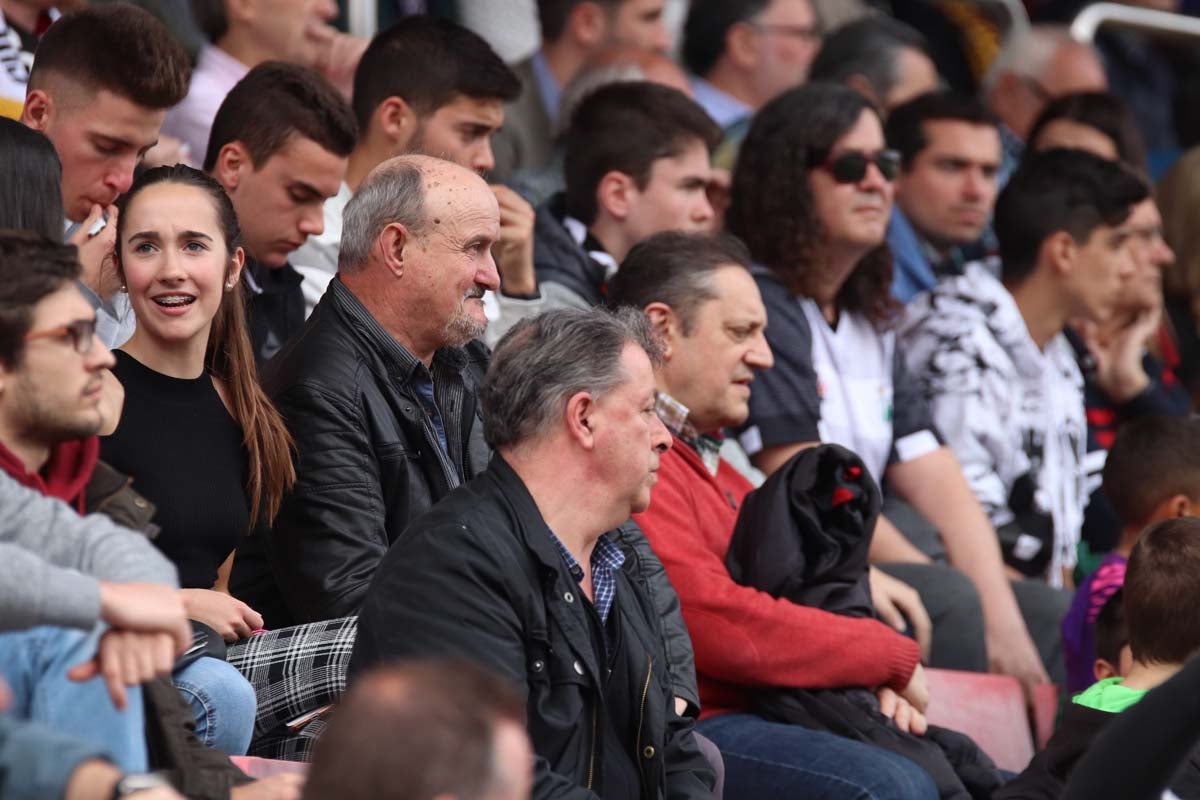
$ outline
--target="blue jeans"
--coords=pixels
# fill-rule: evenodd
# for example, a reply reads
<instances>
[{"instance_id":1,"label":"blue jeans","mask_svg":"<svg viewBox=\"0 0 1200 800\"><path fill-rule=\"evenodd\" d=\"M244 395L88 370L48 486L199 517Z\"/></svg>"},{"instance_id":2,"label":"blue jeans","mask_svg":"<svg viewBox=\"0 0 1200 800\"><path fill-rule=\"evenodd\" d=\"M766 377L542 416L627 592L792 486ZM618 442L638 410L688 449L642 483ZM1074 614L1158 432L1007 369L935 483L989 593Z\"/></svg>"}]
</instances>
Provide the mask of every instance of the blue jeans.
<instances>
[{"instance_id":1,"label":"blue jeans","mask_svg":"<svg viewBox=\"0 0 1200 800\"><path fill-rule=\"evenodd\" d=\"M874 746L794 725L771 722L749 714L728 713L698 722L696 730L717 744L725 761L725 800L756 800L763 798L818 800L937 800L938 793L931 777L911 761Z\"/></svg>"},{"instance_id":2,"label":"blue jeans","mask_svg":"<svg viewBox=\"0 0 1200 800\"><path fill-rule=\"evenodd\" d=\"M140 773L148 770L142 697L139 687L127 688L128 705L123 712L115 708L104 684L98 677L81 683L70 681L66 673L72 667L93 657L103 628L99 626L89 632L57 627L41 626L24 631L0 634L0 675L12 690L14 700L13 715L38 722L57 732L66 734L101 747L123 771Z\"/></svg>"},{"instance_id":3,"label":"blue jeans","mask_svg":"<svg viewBox=\"0 0 1200 800\"><path fill-rule=\"evenodd\" d=\"M232 756L245 755L253 735L257 706L255 690L243 675L234 667L225 661L210 657L201 657L172 676L172 680L192 709L197 721L196 736L207 745Z\"/></svg>"}]
</instances>

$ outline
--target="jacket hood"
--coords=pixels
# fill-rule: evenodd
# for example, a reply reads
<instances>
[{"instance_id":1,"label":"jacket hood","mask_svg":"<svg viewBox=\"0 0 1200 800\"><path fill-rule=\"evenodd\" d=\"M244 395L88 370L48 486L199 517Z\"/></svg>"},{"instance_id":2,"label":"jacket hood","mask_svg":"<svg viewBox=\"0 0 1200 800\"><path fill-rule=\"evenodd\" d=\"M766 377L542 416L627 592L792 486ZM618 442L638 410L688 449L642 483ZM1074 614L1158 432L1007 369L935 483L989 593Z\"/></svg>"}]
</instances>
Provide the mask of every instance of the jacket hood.
<instances>
[{"instance_id":1,"label":"jacket hood","mask_svg":"<svg viewBox=\"0 0 1200 800\"><path fill-rule=\"evenodd\" d=\"M83 506L83 492L94 471L98 459L99 449L99 437L91 436L83 439L73 440L60 443L54 447L44 468L39 472L29 472L22 461L4 445L0 443L0 468L18 482L43 494L66 502L82 512Z\"/></svg>"}]
</instances>

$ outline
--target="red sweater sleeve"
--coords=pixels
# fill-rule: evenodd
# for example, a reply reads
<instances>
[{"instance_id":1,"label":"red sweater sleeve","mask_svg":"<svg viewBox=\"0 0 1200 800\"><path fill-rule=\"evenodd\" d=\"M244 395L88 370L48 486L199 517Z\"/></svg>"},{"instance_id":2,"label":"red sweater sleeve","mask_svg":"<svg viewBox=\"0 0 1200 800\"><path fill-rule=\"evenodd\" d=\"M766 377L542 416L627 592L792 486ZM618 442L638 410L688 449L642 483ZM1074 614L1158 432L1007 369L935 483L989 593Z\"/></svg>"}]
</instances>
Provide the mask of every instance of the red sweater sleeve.
<instances>
[{"instance_id":1,"label":"red sweater sleeve","mask_svg":"<svg viewBox=\"0 0 1200 800\"><path fill-rule=\"evenodd\" d=\"M697 671L707 677L734 685L800 688L875 687L887 686L900 690L906 687L920 657L917 644L876 620L847 617L793 603L733 582L724 564L737 513L732 502L740 503L750 486L723 461L717 484L679 451L687 446L676 440L674 449L663 456L650 508L636 518L664 566L680 598L685 621L694 646Z\"/></svg>"}]
</instances>

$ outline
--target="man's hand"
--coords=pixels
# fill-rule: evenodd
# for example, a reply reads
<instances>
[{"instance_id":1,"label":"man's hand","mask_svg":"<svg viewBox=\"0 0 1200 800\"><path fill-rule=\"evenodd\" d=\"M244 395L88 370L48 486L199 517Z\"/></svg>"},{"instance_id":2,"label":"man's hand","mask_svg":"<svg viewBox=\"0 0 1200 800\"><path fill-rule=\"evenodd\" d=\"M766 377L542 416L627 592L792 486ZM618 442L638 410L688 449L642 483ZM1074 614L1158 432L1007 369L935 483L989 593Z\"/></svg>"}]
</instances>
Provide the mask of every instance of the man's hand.
<instances>
[{"instance_id":1,"label":"man's hand","mask_svg":"<svg viewBox=\"0 0 1200 800\"><path fill-rule=\"evenodd\" d=\"M928 661L930 653L932 632L932 623L917 591L898 579L872 566L869 573L869 577L872 599L876 612L885 623L903 633L910 624L919 646L922 661Z\"/></svg>"},{"instance_id":2,"label":"man's hand","mask_svg":"<svg viewBox=\"0 0 1200 800\"><path fill-rule=\"evenodd\" d=\"M216 631L227 642L233 642L249 637L252 632L263 627L263 617L242 601L222 592L199 589L186 589L181 591L188 618L204 623Z\"/></svg>"},{"instance_id":3,"label":"man's hand","mask_svg":"<svg viewBox=\"0 0 1200 800\"><path fill-rule=\"evenodd\" d=\"M127 705L125 687L139 685L160 676L169 675L174 664L175 654L174 643L170 635L162 633L146 633L111 629L102 634L95 657L70 669L67 674L70 680L81 682L89 680L99 675L103 678L115 707L123 711Z\"/></svg>"},{"instance_id":4,"label":"man's hand","mask_svg":"<svg viewBox=\"0 0 1200 800\"><path fill-rule=\"evenodd\" d=\"M345 34L319 20L313 20L306 26L305 37L314 48L315 60L312 66L320 73L349 101L352 97L354 73L362 56L370 42L369 39Z\"/></svg>"},{"instance_id":5,"label":"man's hand","mask_svg":"<svg viewBox=\"0 0 1200 800\"><path fill-rule=\"evenodd\" d=\"M93 204L91 212L66 243L77 246L79 259L82 269L81 280L98 295L105 300L115 292L119 286L111 256L116 246L116 227L118 212L115 205L109 205L106 209L97 204ZM107 215L107 222L102 230L90 237L88 232Z\"/></svg>"},{"instance_id":6,"label":"man's hand","mask_svg":"<svg viewBox=\"0 0 1200 800\"><path fill-rule=\"evenodd\" d=\"M1024 625L1020 624L996 630L991 629L985 625L985 637L990 672L1009 675L1018 679L1022 685L1027 698L1032 698L1032 689L1037 685L1049 683L1050 680L1037 649Z\"/></svg>"},{"instance_id":7,"label":"man's hand","mask_svg":"<svg viewBox=\"0 0 1200 800\"><path fill-rule=\"evenodd\" d=\"M510 188L500 185L490 185L499 205L500 217L500 237L493 247L493 254L501 280L501 292L513 295L530 295L538 291L533 258L534 239L533 235L535 215L533 208L518 194Z\"/></svg>"},{"instance_id":8,"label":"man's hand","mask_svg":"<svg viewBox=\"0 0 1200 800\"><path fill-rule=\"evenodd\" d=\"M929 698L929 691L926 682L922 665L918 662L907 686L898 694L918 711L923 712L927 709Z\"/></svg>"},{"instance_id":9,"label":"man's hand","mask_svg":"<svg viewBox=\"0 0 1200 800\"><path fill-rule=\"evenodd\" d=\"M924 735L927 730L928 724L924 714L890 688L885 687L878 690L876 694L880 704L880 710L883 715L892 719L899 730L917 735Z\"/></svg>"},{"instance_id":10,"label":"man's hand","mask_svg":"<svg viewBox=\"0 0 1200 800\"><path fill-rule=\"evenodd\" d=\"M231 794L232 800L299 800L305 781L303 775L289 773L275 775L233 788Z\"/></svg>"},{"instance_id":11,"label":"man's hand","mask_svg":"<svg viewBox=\"0 0 1200 800\"><path fill-rule=\"evenodd\" d=\"M1076 326L1096 364L1095 380L1100 389L1117 403L1124 403L1134 398L1149 385L1150 380L1143 367L1143 356L1147 342L1155 335L1161 323L1162 305L1158 304L1135 313L1116 330L1102 331L1095 323L1085 322Z\"/></svg>"},{"instance_id":12,"label":"man's hand","mask_svg":"<svg viewBox=\"0 0 1200 800\"><path fill-rule=\"evenodd\" d=\"M100 582L101 619L114 628L149 633L166 633L173 641L174 653L182 653L191 643L191 629L180 592L166 585L146 583L122 583Z\"/></svg>"}]
</instances>

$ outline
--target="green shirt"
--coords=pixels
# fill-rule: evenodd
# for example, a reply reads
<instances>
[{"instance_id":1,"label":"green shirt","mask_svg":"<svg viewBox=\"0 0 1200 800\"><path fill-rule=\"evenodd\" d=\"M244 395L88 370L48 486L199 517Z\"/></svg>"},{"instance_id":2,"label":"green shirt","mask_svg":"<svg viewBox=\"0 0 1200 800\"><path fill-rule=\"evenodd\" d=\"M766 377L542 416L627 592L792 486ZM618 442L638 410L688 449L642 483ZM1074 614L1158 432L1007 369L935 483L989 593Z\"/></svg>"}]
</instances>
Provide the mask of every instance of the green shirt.
<instances>
[{"instance_id":1,"label":"green shirt","mask_svg":"<svg viewBox=\"0 0 1200 800\"><path fill-rule=\"evenodd\" d=\"M1074 698L1073 702L1083 706L1110 713L1120 713L1141 700L1146 695L1146 690L1131 689L1121 685L1123 678L1119 677L1114 677L1097 682Z\"/></svg>"}]
</instances>

